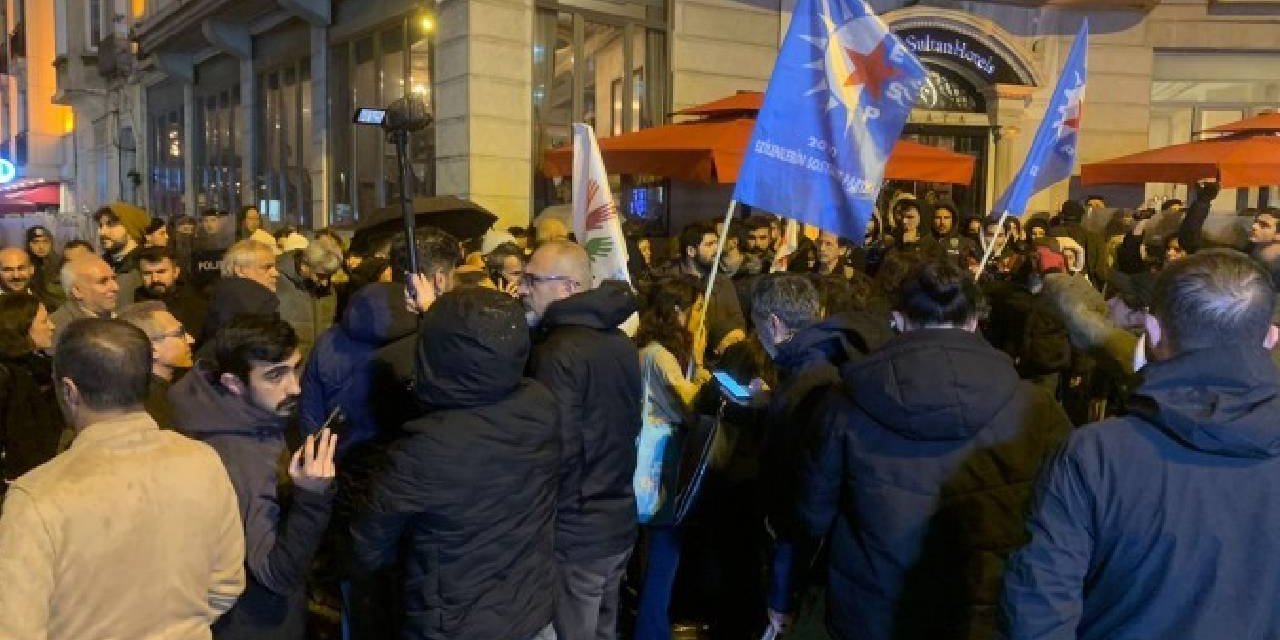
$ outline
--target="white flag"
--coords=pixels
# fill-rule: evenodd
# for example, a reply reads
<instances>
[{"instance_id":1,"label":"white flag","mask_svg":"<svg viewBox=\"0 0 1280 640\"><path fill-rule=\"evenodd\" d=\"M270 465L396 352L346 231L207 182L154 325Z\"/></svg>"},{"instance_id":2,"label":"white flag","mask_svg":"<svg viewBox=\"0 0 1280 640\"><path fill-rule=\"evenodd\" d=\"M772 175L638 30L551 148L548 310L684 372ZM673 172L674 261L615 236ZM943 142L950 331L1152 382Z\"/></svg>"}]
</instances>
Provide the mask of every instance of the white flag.
<instances>
[{"instance_id":1,"label":"white flag","mask_svg":"<svg viewBox=\"0 0 1280 640\"><path fill-rule=\"evenodd\" d=\"M773 263L769 272L780 272L787 271L791 256L795 253L798 248L799 226L797 220L793 219L788 219L783 233L782 242L777 249Z\"/></svg>"},{"instance_id":2,"label":"white flag","mask_svg":"<svg viewBox=\"0 0 1280 640\"><path fill-rule=\"evenodd\" d=\"M598 286L603 279L629 281L627 248L618 214L594 132L589 125L579 123L573 125L574 137L572 214L574 230L577 240L586 250L591 260L593 286Z\"/></svg>"}]
</instances>

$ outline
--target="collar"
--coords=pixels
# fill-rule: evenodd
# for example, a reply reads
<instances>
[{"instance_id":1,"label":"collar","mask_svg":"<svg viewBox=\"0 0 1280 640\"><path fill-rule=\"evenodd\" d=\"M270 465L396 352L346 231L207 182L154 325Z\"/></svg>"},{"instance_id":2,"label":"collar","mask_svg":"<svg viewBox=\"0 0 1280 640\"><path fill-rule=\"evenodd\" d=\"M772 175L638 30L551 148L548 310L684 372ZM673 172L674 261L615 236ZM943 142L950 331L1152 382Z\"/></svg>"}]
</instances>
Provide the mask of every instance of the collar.
<instances>
[{"instance_id":1,"label":"collar","mask_svg":"<svg viewBox=\"0 0 1280 640\"><path fill-rule=\"evenodd\" d=\"M77 433L69 449L83 448L126 436L139 434L160 429L158 425L153 418L144 411L136 411L96 423Z\"/></svg>"}]
</instances>

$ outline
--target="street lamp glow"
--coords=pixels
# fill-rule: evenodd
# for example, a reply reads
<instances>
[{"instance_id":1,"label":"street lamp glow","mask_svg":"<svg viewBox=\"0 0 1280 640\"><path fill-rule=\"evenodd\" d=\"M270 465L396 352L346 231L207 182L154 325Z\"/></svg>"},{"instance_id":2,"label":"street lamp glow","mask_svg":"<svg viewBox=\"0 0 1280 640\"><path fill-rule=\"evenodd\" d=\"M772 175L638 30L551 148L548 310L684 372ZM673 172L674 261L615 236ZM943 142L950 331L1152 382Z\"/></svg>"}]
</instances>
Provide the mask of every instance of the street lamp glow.
<instances>
[{"instance_id":1,"label":"street lamp glow","mask_svg":"<svg viewBox=\"0 0 1280 640\"><path fill-rule=\"evenodd\" d=\"M420 20L420 25L421 29L425 32L432 32L435 27L435 23L433 17L429 15L423 15Z\"/></svg>"}]
</instances>

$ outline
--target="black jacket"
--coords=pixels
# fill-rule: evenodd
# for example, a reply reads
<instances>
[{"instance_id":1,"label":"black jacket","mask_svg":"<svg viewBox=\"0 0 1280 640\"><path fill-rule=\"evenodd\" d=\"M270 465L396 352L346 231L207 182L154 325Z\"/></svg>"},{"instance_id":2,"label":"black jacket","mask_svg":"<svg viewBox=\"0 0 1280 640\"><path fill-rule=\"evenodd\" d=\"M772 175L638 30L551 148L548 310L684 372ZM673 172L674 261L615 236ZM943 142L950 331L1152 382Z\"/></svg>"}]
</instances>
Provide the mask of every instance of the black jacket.
<instances>
[{"instance_id":1,"label":"black jacket","mask_svg":"<svg viewBox=\"0 0 1280 640\"><path fill-rule=\"evenodd\" d=\"M598 559L623 553L634 544L638 522L632 483L636 460L636 441L641 423L641 381L638 352L631 340L615 327L636 311L636 299L627 284L607 281L599 287L551 304L542 319L530 362L531 376L548 387L556 398L561 420L561 464L555 547L559 557L570 560Z\"/></svg>"},{"instance_id":2,"label":"black jacket","mask_svg":"<svg viewBox=\"0 0 1280 640\"><path fill-rule=\"evenodd\" d=\"M1192 351L1144 368L1144 380L1131 401L1132 416L1104 421L1075 431L1043 475L1027 525L1031 541L1010 559L1003 600L1008 636L1017 639L1128 640L1142 638L1209 640L1232 638L1275 638L1280 631L1280 536L1280 377L1266 352L1259 347L1240 346Z\"/></svg>"},{"instance_id":3,"label":"black jacket","mask_svg":"<svg viewBox=\"0 0 1280 640\"><path fill-rule=\"evenodd\" d=\"M801 518L812 535L828 535L830 550L828 623L834 636L843 639L906 639L991 638L995 630L997 601L1006 556L1026 540L1021 524L1033 481L1043 462L1070 428L1066 415L1047 393L1019 379L1010 359L974 334L958 329L925 329L901 335L870 356L843 367L843 393L833 394L818 439L802 470Z\"/></svg>"},{"instance_id":4,"label":"black jacket","mask_svg":"<svg viewBox=\"0 0 1280 640\"><path fill-rule=\"evenodd\" d=\"M207 318L201 334L195 337L202 344L209 341L216 333L229 324L234 317L241 314L276 314L279 308L279 300L273 292L254 281L243 278L219 278L213 286L210 298Z\"/></svg>"},{"instance_id":5,"label":"black jacket","mask_svg":"<svg viewBox=\"0 0 1280 640\"><path fill-rule=\"evenodd\" d=\"M196 367L170 388L169 396L178 430L209 445L220 455L237 494L245 533L247 587L235 606L213 625L214 637L219 640L244 639L300 639L305 637L307 569L330 519L331 493L319 494L294 489L291 496L281 495L292 485L279 486L289 454L285 441L286 420L250 404L211 382L206 365L198 361Z\"/></svg>"},{"instance_id":6,"label":"black jacket","mask_svg":"<svg viewBox=\"0 0 1280 640\"><path fill-rule=\"evenodd\" d=\"M369 571L393 564L403 551L405 624L400 637L439 640L525 640L551 622L555 571L553 540L558 465L560 459L556 403L546 387L522 376L531 344L520 305L508 297L500 302L508 308L499 313L475 312L454 292L439 299L424 317L417 355L417 392L429 413L403 426L407 435L390 446L387 469L374 479L366 513L352 525L357 559ZM503 296L495 291L463 291L465 297Z\"/></svg>"},{"instance_id":7,"label":"black jacket","mask_svg":"<svg viewBox=\"0 0 1280 640\"><path fill-rule=\"evenodd\" d=\"M202 296L190 285L180 280L166 297L154 297L144 285L135 289L134 300L138 302L145 301L162 301L173 316L178 320L193 338L201 338L204 334L204 325L209 314L209 301Z\"/></svg>"},{"instance_id":8,"label":"black jacket","mask_svg":"<svg viewBox=\"0 0 1280 640\"><path fill-rule=\"evenodd\" d=\"M15 359L0 359L0 480L13 480L54 457L57 453L65 423L51 387L51 363L49 358L34 353ZM0 481L0 496L5 484Z\"/></svg>"}]
</instances>

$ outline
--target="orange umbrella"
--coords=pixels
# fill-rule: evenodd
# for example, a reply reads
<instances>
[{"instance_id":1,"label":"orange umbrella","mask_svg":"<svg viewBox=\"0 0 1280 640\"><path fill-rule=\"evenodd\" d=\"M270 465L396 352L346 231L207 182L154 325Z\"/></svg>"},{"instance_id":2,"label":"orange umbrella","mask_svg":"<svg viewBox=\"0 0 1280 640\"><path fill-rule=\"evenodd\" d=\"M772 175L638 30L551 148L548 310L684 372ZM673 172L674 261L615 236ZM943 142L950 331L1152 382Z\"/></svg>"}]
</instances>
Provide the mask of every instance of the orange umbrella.
<instances>
[{"instance_id":1,"label":"orange umbrella","mask_svg":"<svg viewBox=\"0 0 1280 640\"><path fill-rule=\"evenodd\" d=\"M756 91L739 91L734 95L707 103L687 108L676 112L677 115L683 115L717 117L722 117L733 114L755 114L761 110L763 102L763 93Z\"/></svg>"},{"instance_id":2,"label":"orange umbrella","mask_svg":"<svg viewBox=\"0 0 1280 640\"><path fill-rule=\"evenodd\" d=\"M1217 177L1221 185L1226 188L1280 185L1280 136L1269 134L1238 134L1229 136L1174 145L1082 166L1081 180L1084 185L1105 184L1134 184L1157 183L1188 184Z\"/></svg>"},{"instance_id":3,"label":"orange umbrella","mask_svg":"<svg viewBox=\"0 0 1280 640\"><path fill-rule=\"evenodd\" d=\"M1207 132L1224 133L1253 132L1280 132L1280 113L1271 112L1263 114L1208 129Z\"/></svg>"},{"instance_id":4,"label":"orange umbrella","mask_svg":"<svg viewBox=\"0 0 1280 640\"><path fill-rule=\"evenodd\" d=\"M755 118L740 117L728 119L708 119L662 126L597 140L606 166L611 173L627 175L648 175L704 183L735 183L755 125ZM900 139L892 151L886 169L886 178L890 179L967 184L971 182L975 161L974 157ZM569 176L572 171L572 148L567 146L546 151L543 160L543 172L550 177Z\"/></svg>"}]
</instances>

